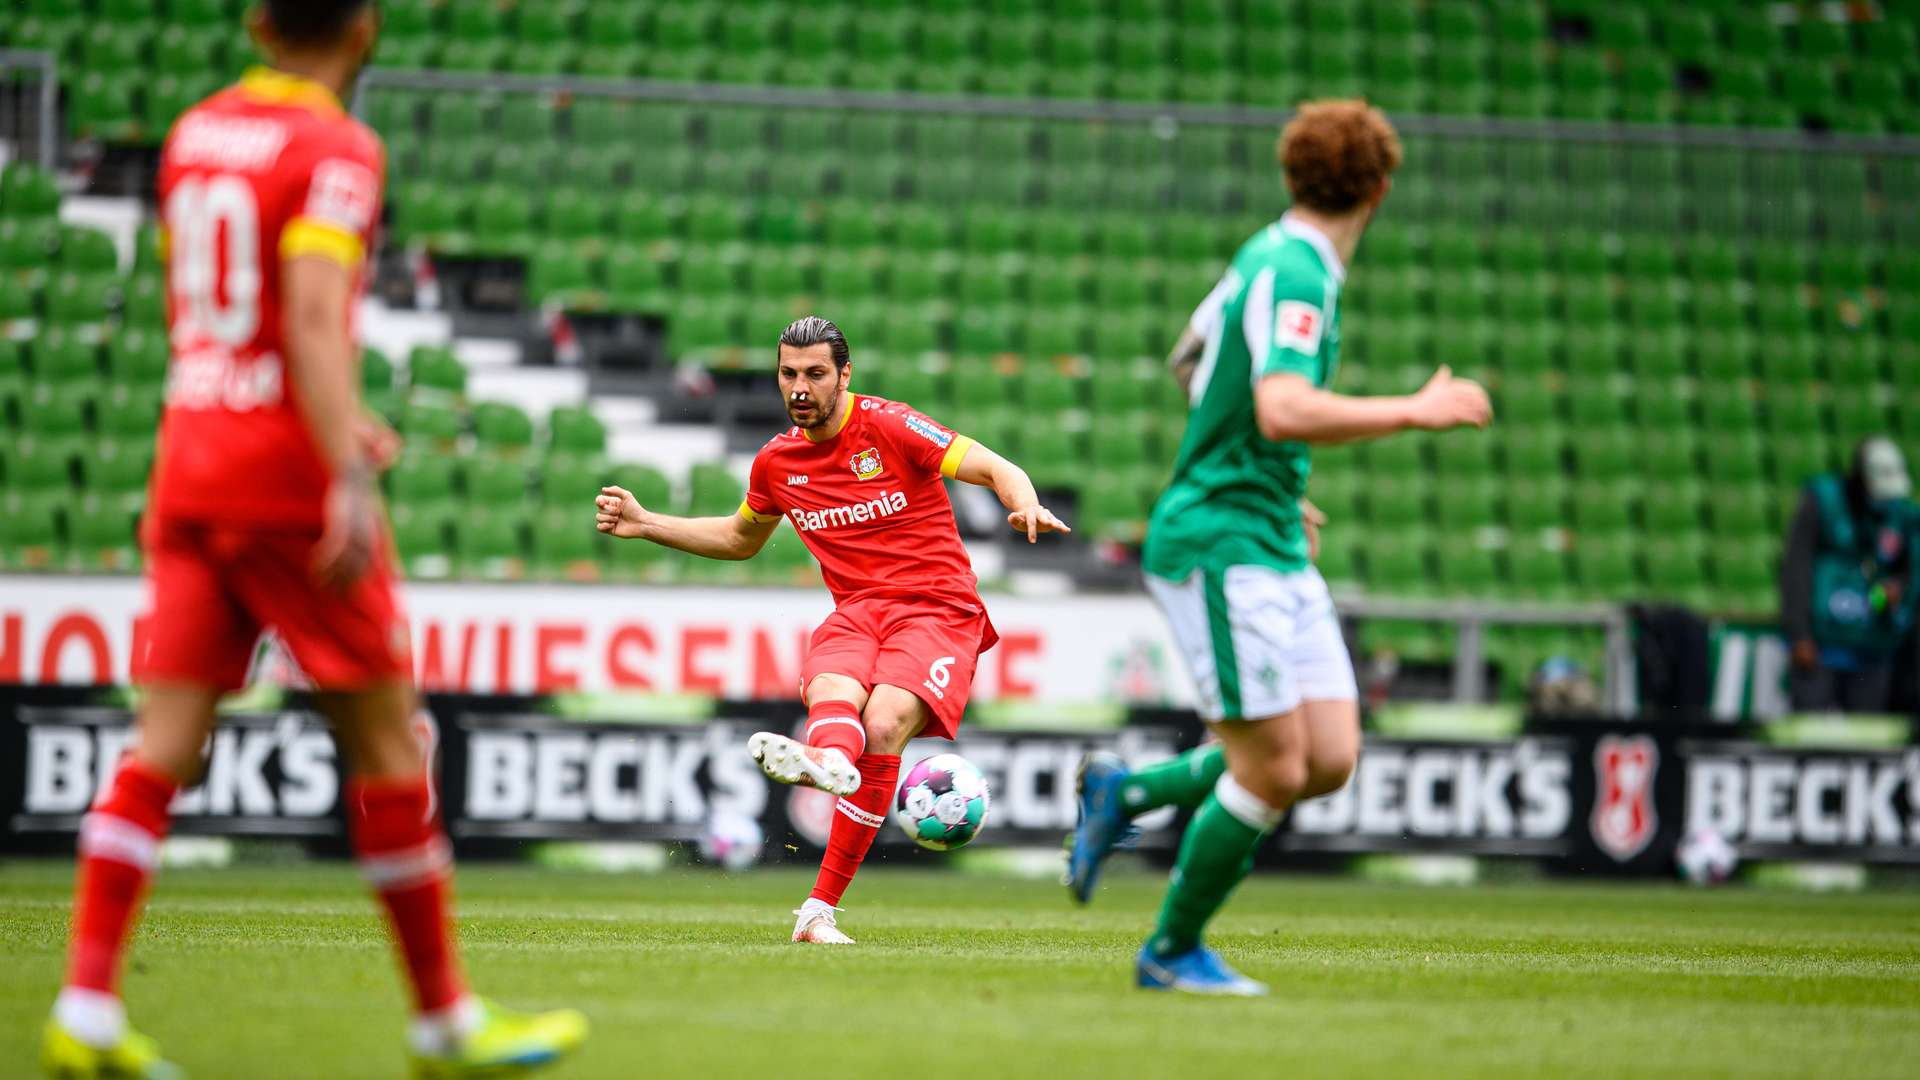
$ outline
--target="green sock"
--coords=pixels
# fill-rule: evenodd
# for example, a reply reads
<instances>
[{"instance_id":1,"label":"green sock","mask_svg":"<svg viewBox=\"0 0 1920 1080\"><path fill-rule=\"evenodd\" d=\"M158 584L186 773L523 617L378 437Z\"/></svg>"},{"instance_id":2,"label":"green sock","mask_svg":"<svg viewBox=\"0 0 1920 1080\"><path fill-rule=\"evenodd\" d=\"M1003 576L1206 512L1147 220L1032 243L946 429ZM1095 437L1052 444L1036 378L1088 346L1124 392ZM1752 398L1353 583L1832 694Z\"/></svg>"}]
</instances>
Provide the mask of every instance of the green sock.
<instances>
[{"instance_id":1,"label":"green sock","mask_svg":"<svg viewBox=\"0 0 1920 1080\"><path fill-rule=\"evenodd\" d=\"M1200 806L1186 832L1150 946L1157 957L1167 958L1189 951L1199 944L1203 929L1252 867L1252 857L1263 837L1277 825L1280 814L1228 778Z\"/></svg>"},{"instance_id":2,"label":"green sock","mask_svg":"<svg viewBox=\"0 0 1920 1080\"><path fill-rule=\"evenodd\" d=\"M1120 788L1121 804L1130 816L1138 816L1159 807L1172 805L1191 810L1201 805L1225 771L1224 751L1219 743L1199 747L1165 761L1141 769L1129 775Z\"/></svg>"}]
</instances>

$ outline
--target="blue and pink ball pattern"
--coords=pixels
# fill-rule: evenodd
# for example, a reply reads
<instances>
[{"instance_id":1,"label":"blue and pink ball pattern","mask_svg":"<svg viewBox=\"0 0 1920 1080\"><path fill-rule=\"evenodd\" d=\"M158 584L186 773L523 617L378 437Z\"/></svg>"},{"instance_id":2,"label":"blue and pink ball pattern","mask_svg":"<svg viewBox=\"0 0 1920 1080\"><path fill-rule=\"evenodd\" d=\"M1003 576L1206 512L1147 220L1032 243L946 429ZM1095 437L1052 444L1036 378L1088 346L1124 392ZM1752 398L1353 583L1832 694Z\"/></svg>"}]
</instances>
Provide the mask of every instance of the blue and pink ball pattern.
<instances>
[{"instance_id":1,"label":"blue and pink ball pattern","mask_svg":"<svg viewBox=\"0 0 1920 1080\"><path fill-rule=\"evenodd\" d=\"M990 795L985 778L975 766L957 754L944 753L921 760L909 770L896 796L896 820L911 839L923 847L938 851L949 851L965 845L977 837L987 817Z\"/></svg>"}]
</instances>

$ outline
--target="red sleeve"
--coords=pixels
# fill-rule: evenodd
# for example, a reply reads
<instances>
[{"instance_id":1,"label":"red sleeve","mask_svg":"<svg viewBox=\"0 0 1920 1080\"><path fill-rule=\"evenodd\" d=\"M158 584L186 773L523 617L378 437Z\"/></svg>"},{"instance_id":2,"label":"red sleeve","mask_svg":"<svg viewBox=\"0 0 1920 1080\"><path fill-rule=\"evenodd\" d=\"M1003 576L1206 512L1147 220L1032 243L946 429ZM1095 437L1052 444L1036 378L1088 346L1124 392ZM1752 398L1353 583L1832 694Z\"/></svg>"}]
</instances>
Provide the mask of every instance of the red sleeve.
<instances>
[{"instance_id":1,"label":"red sleeve","mask_svg":"<svg viewBox=\"0 0 1920 1080\"><path fill-rule=\"evenodd\" d=\"M747 491L738 513L750 521L761 523L779 518L783 512L775 503L772 497L772 486L768 481L768 467L767 462L769 442L755 457L751 466Z\"/></svg>"},{"instance_id":2,"label":"red sleeve","mask_svg":"<svg viewBox=\"0 0 1920 1080\"><path fill-rule=\"evenodd\" d=\"M894 452L926 472L934 472L948 478L956 476L961 461L973 444L973 440L952 430L903 403L891 402L881 408L873 422Z\"/></svg>"},{"instance_id":3,"label":"red sleeve","mask_svg":"<svg viewBox=\"0 0 1920 1080\"><path fill-rule=\"evenodd\" d=\"M377 137L356 125L342 127L317 143L297 169L285 204L291 209L279 241L279 255L284 260L303 255L321 255L356 270L365 260L379 222L384 182L384 152Z\"/></svg>"}]
</instances>

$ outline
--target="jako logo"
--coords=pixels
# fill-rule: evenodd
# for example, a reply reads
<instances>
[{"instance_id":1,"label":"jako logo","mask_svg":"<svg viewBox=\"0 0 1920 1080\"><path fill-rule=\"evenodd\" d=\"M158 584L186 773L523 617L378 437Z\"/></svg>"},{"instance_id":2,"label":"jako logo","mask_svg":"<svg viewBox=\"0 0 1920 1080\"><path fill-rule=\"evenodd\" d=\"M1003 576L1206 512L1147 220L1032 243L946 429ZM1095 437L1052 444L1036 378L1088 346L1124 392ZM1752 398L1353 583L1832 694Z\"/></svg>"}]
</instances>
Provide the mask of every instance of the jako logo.
<instances>
[{"instance_id":1,"label":"jako logo","mask_svg":"<svg viewBox=\"0 0 1920 1080\"><path fill-rule=\"evenodd\" d=\"M797 531L806 532L852 524L870 522L905 510L909 503L904 493L888 491L869 501L814 511L808 511L796 508L788 513Z\"/></svg>"},{"instance_id":2,"label":"jako logo","mask_svg":"<svg viewBox=\"0 0 1920 1080\"><path fill-rule=\"evenodd\" d=\"M791 486L808 484L810 478L805 475L789 475L786 479L787 485Z\"/></svg>"}]
</instances>

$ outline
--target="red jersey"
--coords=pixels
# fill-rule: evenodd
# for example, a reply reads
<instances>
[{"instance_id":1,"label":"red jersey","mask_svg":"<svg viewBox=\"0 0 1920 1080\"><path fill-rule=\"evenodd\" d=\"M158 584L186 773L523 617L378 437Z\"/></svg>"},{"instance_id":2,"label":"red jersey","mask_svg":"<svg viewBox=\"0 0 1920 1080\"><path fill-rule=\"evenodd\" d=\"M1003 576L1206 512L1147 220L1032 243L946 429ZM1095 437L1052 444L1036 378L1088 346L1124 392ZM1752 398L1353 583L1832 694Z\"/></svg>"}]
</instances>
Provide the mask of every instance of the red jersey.
<instances>
[{"instance_id":1,"label":"red jersey","mask_svg":"<svg viewBox=\"0 0 1920 1080\"><path fill-rule=\"evenodd\" d=\"M837 604L878 596L927 597L950 601L974 611L982 610L968 552L962 544L943 479L953 477L972 442L904 404L852 393L842 429L823 442L810 441L797 426L771 439L756 456L741 513L758 522L785 515L821 566L823 577Z\"/></svg>"},{"instance_id":2,"label":"red jersey","mask_svg":"<svg viewBox=\"0 0 1920 1080\"><path fill-rule=\"evenodd\" d=\"M345 112L331 92L310 80L258 68L185 113L167 137L161 159L158 190L167 258L171 359L155 470L153 508L158 516L245 524L314 525L321 523L329 473L294 398L282 325L281 263L294 257L316 255L337 260L354 272L356 296L364 286L363 265L380 215L385 153L376 135Z\"/></svg>"}]
</instances>

